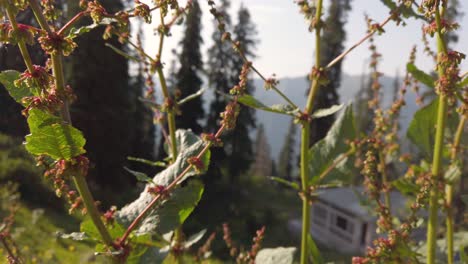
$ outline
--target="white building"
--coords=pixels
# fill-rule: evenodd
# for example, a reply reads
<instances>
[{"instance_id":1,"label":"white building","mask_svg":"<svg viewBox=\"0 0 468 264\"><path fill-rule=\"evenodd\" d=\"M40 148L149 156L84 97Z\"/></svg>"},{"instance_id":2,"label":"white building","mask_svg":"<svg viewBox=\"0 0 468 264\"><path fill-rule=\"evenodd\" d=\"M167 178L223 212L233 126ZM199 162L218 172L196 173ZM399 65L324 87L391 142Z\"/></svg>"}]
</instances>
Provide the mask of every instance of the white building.
<instances>
[{"instance_id":1,"label":"white building","mask_svg":"<svg viewBox=\"0 0 468 264\"><path fill-rule=\"evenodd\" d=\"M313 204L311 212L311 232L314 239L324 245L339 252L357 254L364 254L367 247L372 245L372 241L379 235L376 232L376 215L369 211L369 208L361 205L360 196L364 196L362 187L353 188L352 187L328 189L321 192L317 201ZM390 195L392 215L399 217L408 215L405 198L398 192L392 191Z\"/></svg>"}]
</instances>

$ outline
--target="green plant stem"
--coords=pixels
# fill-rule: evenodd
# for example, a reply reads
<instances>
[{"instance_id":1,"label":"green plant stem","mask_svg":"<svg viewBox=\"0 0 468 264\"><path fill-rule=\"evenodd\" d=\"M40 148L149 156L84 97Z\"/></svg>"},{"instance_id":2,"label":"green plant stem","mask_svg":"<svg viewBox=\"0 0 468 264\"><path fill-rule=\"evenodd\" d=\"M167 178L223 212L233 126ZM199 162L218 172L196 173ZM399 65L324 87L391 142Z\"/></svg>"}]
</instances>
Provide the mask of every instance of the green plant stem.
<instances>
[{"instance_id":1,"label":"green plant stem","mask_svg":"<svg viewBox=\"0 0 468 264\"><path fill-rule=\"evenodd\" d=\"M176 137L175 133L176 129L175 118L175 112L173 106L168 109L167 117L168 127L170 139L170 144L172 156L172 162L175 162L178 154L177 152ZM168 90L167 84L164 73L161 66L157 67L157 72L160 82L163 95L166 100L173 100L173 104L177 103L172 99L170 94ZM161 60L164 42L164 34L160 32L160 38L158 52L156 56L157 63L161 63ZM164 17L161 10L160 15L161 24L164 25Z\"/></svg>"},{"instance_id":2,"label":"green plant stem","mask_svg":"<svg viewBox=\"0 0 468 264\"><path fill-rule=\"evenodd\" d=\"M21 39L18 40L18 45L19 49L24 61L27 68L30 73L34 73L34 69L31 58L29 53L25 42ZM13 9L13 5L9 3L7 3L5 7L7 15L13 29L13 30L18 31L18 25Z\"/></svg>"},{"instance_id":3,"label":"green plant stem","mask_svg":"<svg viewBox=\"0 0 468 264\"><path fill-rule=\"evenodd\" d=\"M113 246L113 241L100 216L100 214L85 179L83 175L77 174L73 176L73 180L80 195L87 211L100 234L104 243L109 246ZM61 51L59 50L53 55L51 55L52 67L54 77L55 87L59 91L63 91L65 88L65 84ZM47 22L42 13L39 5L36 0L30 0L30 6L38 22L42 29L50 33L52 32L50 27ZM65 122L71 125L72 124L69 110L69 102L64 99L64 104L61 110L61 116Z\"/></svg>"},{"instance_id":4,"label":"green plant stem","mask_svg":"<svg viewBox=\"0 0 468 264\"><path fill-rule=\"evenodd\" d=\"M447 264L453 264L454 248L453 240L454 228L453 201L454 186L454 182L446 184L446 198L445 196L447 208L446 229L447 251ZM458 151L457 151L460 144L466 122L467 118L465 115L461 117L454 139L454 142L452 148L451 156L452 164L454 164L456 160Z\"/></svg>"},{"instance_id":5,"label":"green plant stem","mask_svg":"<svg viewBox=\"0 0 468 264\"><path fill-rule=\"evenodd\" d=\"M379 151L379 155L380 167L382 178L382 183L385 187L389 186L387 173L386 172L386 168L385 157L382 151ZM388 209L390 213L391 206L391 203L389 190L386 190L386 187L384 193L383 191L385 205Z\"/></svg>"},{"instance_id":6,"label":"green plant stem","mask_svg":"<svg viewBox=\"0 0 468 264\"><path fill-rule=\"evenodd\" d=\"M310 160L309 154L310 122L303 122L301 133L301 169L300 167L303 197L302 225L301 246L301 251L300 264L308 264L308 246L307 239L310 232L310 210L311 202L308 195L309 189L309 183L310 173L308 165ZM321 36L321 30L322 0L318 0L315 18L317 25L315 29L315 66L318 70L320 66L321 42L320 34ZM313 105L319 86L318 78L313 78L310 89L305 110L305 115L310 116L313 109ZM312 78L312 71L311 76Z\"/></svg>"},{"instance_id":7,"label":"green plant stem","mask_svg":"<svg viewBox=\"0 0 468 264\"><path fill-rule=\"evenodd\" d=\"M438 218L438 184L441 174L443 149L444 143L443 141L446 122L447 110L447 99L445 93L440 93L438 100L437 124L436 131L434 151L433 155L432 172L433 185L430 193L429 210L429 216L427 232L427 257L426 262L429 264L434 264L436 256L436 245ZM447 50L441 30L442 29L440 11L437 3L435 12L437 29L437 38L438 60L440 62L441 55L447 54ZM438 70L439 78L444 77L444 69L438 64Z\"/></svg>"}]
</instances>

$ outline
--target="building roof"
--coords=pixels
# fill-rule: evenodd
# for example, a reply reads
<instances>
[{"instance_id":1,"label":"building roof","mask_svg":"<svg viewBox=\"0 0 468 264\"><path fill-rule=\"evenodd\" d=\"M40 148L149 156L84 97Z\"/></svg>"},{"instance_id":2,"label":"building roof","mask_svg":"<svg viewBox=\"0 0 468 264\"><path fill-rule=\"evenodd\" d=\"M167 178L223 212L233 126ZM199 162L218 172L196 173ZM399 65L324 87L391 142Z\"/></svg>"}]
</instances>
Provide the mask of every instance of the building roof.
<instances>
[{"instance_id":1,"label":"building roof","mask_svg":"<svg viewBox=\"0 0 468 264\"><path fill-rule=\"evenodd\" d=\"M370 202L367 198L367 196L364 192L364 188L360 186L361 187L344 187L322 190L319 194L319 200L324 203L346 213L356 216L365 220L369 220L374 218L375 212L372 212L374 207L372 206L365 206ZM400 193L396 191L390 191L391 212L393 216L401 217L407 214L408 210L406 205L407 199ZM381 198L383 202L383 194Z\"/></svg>"}]
</instances>

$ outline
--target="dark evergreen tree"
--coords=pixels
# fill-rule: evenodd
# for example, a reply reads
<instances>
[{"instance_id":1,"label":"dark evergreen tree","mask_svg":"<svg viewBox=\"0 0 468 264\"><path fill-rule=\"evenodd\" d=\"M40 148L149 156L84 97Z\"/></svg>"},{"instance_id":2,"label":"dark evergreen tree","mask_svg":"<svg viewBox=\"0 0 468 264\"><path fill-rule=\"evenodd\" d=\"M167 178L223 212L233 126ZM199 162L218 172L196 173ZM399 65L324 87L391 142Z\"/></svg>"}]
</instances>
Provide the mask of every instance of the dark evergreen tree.
<instances>
[{"instance_id":1,"label":"dark evergreen tree","mask_svg":"<svg viewBox=\"0 0 468 264\"><path fill-rule=\"evenodd\" d=\"M208 131L214 133L218 128L220 119L219 115L224 109L227 102L227 98L218 92L229 94L229 91L234 85L232 74L233 57L237 55L233 53L230 43L226 41L222 41L222 33L218 30L214 30L212 35L213 45L209 48L208 53L207 69L209 85L212 89L214 93L214 98L210 105L210 111L208 114L206 127ZM231 26L231 19L228 13L230 2L227 0L221 0L218 10L223 16L223 21L227 30L230 30ZM215 29L219 23L214 19Z\"/></svg>"},{"instance_id":2,"label":"dark evergreen tree","mask_svg":"<svg viewBox=\"0 0 468 264\"><path fill-rule=\"evenodd\" d=\"M342 53L344 48L343 44L346 37L344 26L347 20L347 12L351 9L350 0L331 0L328 11L328 15L324 22L323 33L321 47L321 59L320 64L325 65L337 56ZM327 71L327 74L329 81L326 85L321 86L317 94L314 104L314 108L317 109L327 108L331 106L339 103L339 96L337 91L340 86L341 80L341 71L342 61L340 61ZM312 144L325 137L334 120L333 115L315 120L311 123L310 142Z\"/></svg>"},{"instance_id":3,"label":"dark evergreen tree","mask_svg":"<svg viewBox=\"0 0 468 264\"><path fill-rule=\"evenodd\" d=\"M115 192L121 192L135 183L135 179L124 170L122 166L129 166L126 157L130 155L148 158L152 158L152 143L150 139L153 135L151 124L152 120L147 120L138 100L142 93L141 81L132 82L130 77L127 59L117 54L106 46L102 36L104 28L98 28L77 39L78 47L66 62L66 69L67 81L77 94L78 100L72 105L71 112L74 125L82 130L87 140L86 149L92 163L89 178L94 188L98 200ZM99 2L110 12L116 12L124 8L122 1L110 0L103 0ZM79 12L78 1L70 0L68 4L68 18ZM125 45L112 38L108 42L120 49L125 50ZM104 199L113 202L122 202L117 199L125 199L121 195L114 200ZM88 24L93 23L89 20L82 22Z\"/></svg>"},{"instance_id":4,"label":"dark evergreen tree","mask_svg":"<svg viewBox=\"0 0 468 264\"><path fill-rule=\"evenodd\" d=\"M236 126L233 131L230 131L226 140L226 150L229 161L229 165L228 170L231 182L241 174L248 170L253 160L253 154L252 141L249 134L255 127L255 113L253 109L245 107L242 107L238 116ZM249 58L253 58L256 42L255 38L256 32L255 26L252 21L248 9L242 5L237 13L238 19L237 23L234 28L233 33L234 40L240 42L242 52ZM242 59L238 56L233 56L233 83L238 83L243 64ZM253 83L251 81L247 81L246 90L248 94L252 94L254 87Z\"/></svg>"},{"instance_id":5,"label":"dark evergreen tree","mask_svg":"<svg viewBox=\"0 0 468 264\"><path fill-rule=\"evenodd\" d=\"M294 156L295 150L294 152L296 133L296 127L297 125L293 122L291 122L290 126L287 133L282 147L280 153L278 165L278 175L289 180L292 180L293 168L295 165L294 160L295 154Z\"/></svg>"},{"instance_id":6,"label":"dark evergreen tree","mask_svg":"<svg viewBox=\"0 0 468 264\"><path fill-rule=\"evenodd\" d=\"M255 157L254 162L251 169L253 176L262 176L264 177L271 176L272 170L272 164L270 146L264 130L263 124L260 124L257 130L257 134L255 142Z\"/></svg>"},{"instance_id":7,"label":"dark evergreen tree","mask_svg":"<svg viewBox=\"0 0 468 264\"><path fill-rule=\"evenodd\" d=\"M225 107L228 102L227 98L220 93L228 94L233 85L232 70L232 61L234 54L229 43L221 40L222 36L219 30L214 30L212 37L213 45L208 49L207 70L207 75L210 88L214 96L214 98L210 105L210 109L207 115L206 132L215 133L219 127L220 113L224 111ZM223 177L223 172L222 168L227 164L226 153L224 147L211 148L212 155L209 168L204 178L207 185L211 184ZM229 0L222 0L217 11L223 14L223 21L227 30L231 30L231 19L228 13L230 4ZM218 20L213 20L215 29L218 25Z\"/></svg>"},{"instance_id":8,"label":"dark evergreen tree","mask_svg":"<svg viewBox=\"0 0 468 264\"><path fill-rule=\"evenodd\" d=\"M179 58L180 67L176 75L176 82L177 96L183 98L197 92L201 87L202 81L200 74L203 70L203 63L200 49L203 41L201 35L201 28L202 30L201 19L202 13L198 1L194 0L186 18L184 37L180 43L182 49ZM201 97L196 98L180 106L181 113L182 114L176 117L176 124L177 128L190 128L194 133L202 133L202 126L200 125L200 121L204 116L203 102Z\"/></svg>"}]
</instances>

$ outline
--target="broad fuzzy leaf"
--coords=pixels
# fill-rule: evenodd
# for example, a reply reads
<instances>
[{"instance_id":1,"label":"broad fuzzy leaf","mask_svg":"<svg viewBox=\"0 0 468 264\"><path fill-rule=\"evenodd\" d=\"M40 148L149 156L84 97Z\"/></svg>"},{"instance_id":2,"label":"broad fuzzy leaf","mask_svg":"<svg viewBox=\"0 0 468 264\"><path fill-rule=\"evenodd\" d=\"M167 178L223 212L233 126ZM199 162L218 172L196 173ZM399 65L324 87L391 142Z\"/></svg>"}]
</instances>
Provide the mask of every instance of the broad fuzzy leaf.
<instances>
[{"instance_id":1,"label":"broad fuzzy leaf","mask_svg":"<svg viewBox=\"0 0 468 264\"><path fill-rule=\"evenodd\" d=\"M64 159L68 160L81 154L85 153L84 146L86 142L81 131L67 124L65 124L57 117L48 114L38 109L33 109L29 112L28 123L31 134L26 137L26 149L31 153L37 155L45 154L55 159Z\"/></svg>"},{"instance_id":2,"label":"broad fuzzy leaf","mask_svg":"<svg viewBox=\"0 0 468 264\"><path fill-rule=\"evenodd\" d=\"M309 151L309 169L311 174L310 184L315 184L318 182L320 174L324 172L329 166L333 164L334 160L349 150L349 146L346 142L355 138L356 134L352 105L348 105L335 121L328 133L326 137L316 143ZM325 183L333 181L345 181L349 180L353 173L354 166L350 160L346 158L331 172L330 172L322 183Z\"/></svg>"},{"instance_id":3,"label":"broad fuzzy leaf","mask_svg":"<svg viewBox=\"0 0 468 264\"><path fill-rule=\"evenodd\" d=\"M288 115L294 116L297 110L288 105L284 105L278 104L272 105L271 107L267 106L253 97L249 95L243 95L238 98L238 102L252 108L270 112Z\"/></svg>"},{"instance_id":4,"label":"broad fuzzy leaf","mask_svg":"<svg viewBox=\"0 0 468 264\"><path fill-rule=\"evenodd\" d=\"M170 198L156 208L151 211L142 223L136 233L149 233L156 232L163 234L168 232L174 229L184 222L193 210L201 198L204 189L202 183L198 181L191 181L185 186L179 187L172 192ZM188 166L187 159L198 154L204 146L204 142L189 130L178 130L176 133L177 146L179 154L175 162L168 167L163 171L157 174L153 179L154 184L167 186ZM117 214L117 218L124 226L128 226L144 209L154 198L147 190L152 184L147 184L146 188L140 195L140 197L120 210ZM195 170L191 170L181 182L188 177L198 174ZM205 168L208 168L209 156L209 152L207 152L208 158L202 158L205 164Z\"/></svg>"},{"instance_id":5,"label":"broad fuzzy leaf","mask_svg":"<svg viewBox=\"0 0 468 264\"><path fill-rule=\"evenodd\" d=\"M5 87L8 92L13 99L24 106L27 106L22 102L22 98L29 96L32 96L33 94L30 88L29 88L24 85L16 86L14 85L14 81L20 78L20 73L16 71L12 70L7 70L0 73L0 83L2 83Z\"/></svg>"},{"instance_id":6,"label":"broad fuzzy leaf","mask_svg":"<svg viewBox=\"0 0 468 264\"><path fill-rule=\"evenodd\" d=\"M410 123L407 133L407 137L409 138L411 142L417 146L427 159L432 159L433 152L433 148L435 140L437 118L438 106L438 99L436 99L424 107L418 110L414 115L413 119ZM450 131L448 132L456 130L457 119L458 119L455 115L451 115L447 117L446 127ZM447 136L450 133L446 133Z\"/></svg>"},{"instance_id":7,"label":"broad fuzzy leaf","mask_svg":"<svg viewBox=\"0 0 468 264\"><path fill-rule=\"evenodd\" d=\"M289 264L293 263L294 257L295 251L296 253L296 248L292 247L285 248L283 247L280 247L276 248L268 248L260 250L257 255L255 259L255 263L270 264Z\"/></svg>"},{"instance_id":8,"label":"broad fuzzy leaf","mask_svg":"<svg viewBox=\"0 0 468 264\"><path fill-rule=\"evenodd\" d=\"M427 86L431 88L433 88L436 86L434 85L435 81L434 78L430 75L424 72L417 68L414 64L410 63L408 63L407 66L407 71L417 80Z\"/></svg>"}]
</instances>

